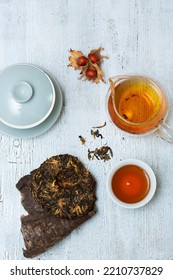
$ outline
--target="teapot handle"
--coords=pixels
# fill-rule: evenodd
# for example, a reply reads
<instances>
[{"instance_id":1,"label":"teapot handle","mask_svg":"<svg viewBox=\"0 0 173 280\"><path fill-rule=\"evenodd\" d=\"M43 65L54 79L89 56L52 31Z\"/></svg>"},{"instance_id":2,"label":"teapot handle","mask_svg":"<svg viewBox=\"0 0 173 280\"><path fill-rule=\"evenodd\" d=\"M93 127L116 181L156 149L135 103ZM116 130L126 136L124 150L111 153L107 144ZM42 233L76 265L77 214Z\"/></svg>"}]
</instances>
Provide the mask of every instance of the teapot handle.
<instances>
[{"instance_id":1,"label":"teapot handle","mask_svg":"<svg viewBox=\"0 0 173 280\"><path fill-rule=\"evenodd\" d=\"M169 125L167 123L163 122L158 128L156 131L156 134L164 140L169 143L173 143L173 128Z\"/></svg>"}]
</instances>

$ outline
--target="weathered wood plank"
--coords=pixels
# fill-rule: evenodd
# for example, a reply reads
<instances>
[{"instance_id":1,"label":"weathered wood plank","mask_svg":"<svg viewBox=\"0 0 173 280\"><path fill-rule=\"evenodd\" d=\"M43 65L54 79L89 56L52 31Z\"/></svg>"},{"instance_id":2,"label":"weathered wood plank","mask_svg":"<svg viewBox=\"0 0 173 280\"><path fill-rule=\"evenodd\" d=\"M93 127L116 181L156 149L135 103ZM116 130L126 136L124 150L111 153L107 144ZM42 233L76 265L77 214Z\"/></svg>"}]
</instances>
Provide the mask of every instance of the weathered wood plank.
<instances>
[{"instance_id":1,"label":"weathered wood plank","mask_svg":"<svg viewBox=\"0 0 173 280\"><path fill-rule=\"evenodd\" d=\"M105 96L109 86L108 83L96 85L78 80L78 73L67 67L70 48L82 50L86 53L91 49L102 45L109 56L109 60L104 62L103 69L107 78L117 74L135 73L154 76L168 92L172 110L173 94L172 96L173 82L172 76L173 62L172 50L173 44L173 4L171 0L166 1L162 0L124 0L110 1L99 0L91 1L63 0L59 1L43 0L2 0L0 4L0 69L12 64L25 62L33 63L45 68L53 74L60 84L64 94L64 104L63 111L58 121L48 132L41 136L33 139L16 139L1 134L0 139L0 259L23 259L22 252L23 241L20 232L20 216L24 211L21 206L15 184L19 178L38 166L48 157L61 153L70 153L79 157L89 168L97 180L97 215L74 232L61 243L39 258L44 259L168 259L173 257L173 244L172 240L173 224L172 207L173 203L172 186L172 176L173 154L172 145L166 143L155 135L137 138L129 136L114 128L107 118L105 111ZM137 158L145 161L152 166L157 176L158 186L156 194L153 200L143 208L135 210L129 210L118 207L112 203L107 194L106 187L106 177L111 167L116 163L125 158ZM89 162L87 158L87 147L94 148L107 142L113 149L114 157L111 161L105 163L95 161ZM94 141L90 134L91 127L102 124L107 119L107 126L101 130L105 139ZM78 138L79 134L87 138L86 147L82 146ZM168 121L172 122L173 109Z\"/></svg>"}]
</instances>

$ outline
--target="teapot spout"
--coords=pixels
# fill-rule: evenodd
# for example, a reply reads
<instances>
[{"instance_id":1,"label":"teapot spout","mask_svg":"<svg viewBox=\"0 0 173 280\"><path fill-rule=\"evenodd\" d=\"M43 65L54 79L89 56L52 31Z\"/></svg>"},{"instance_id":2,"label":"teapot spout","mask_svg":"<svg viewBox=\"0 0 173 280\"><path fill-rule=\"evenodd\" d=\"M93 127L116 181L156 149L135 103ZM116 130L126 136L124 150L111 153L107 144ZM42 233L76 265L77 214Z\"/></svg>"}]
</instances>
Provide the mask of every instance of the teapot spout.
<instances>
[{"instance_id":1,"label":"teapot spout","mask_svg":"<svg viewBox=\"0 0 173 280\"><path fill-rule=\"evenodd\" d=\"M109 80L111 91L111 95L113 96L114 95L115 87L114 80L113 82L112 78L109 78Z\"/></svg>"}]
</instances>

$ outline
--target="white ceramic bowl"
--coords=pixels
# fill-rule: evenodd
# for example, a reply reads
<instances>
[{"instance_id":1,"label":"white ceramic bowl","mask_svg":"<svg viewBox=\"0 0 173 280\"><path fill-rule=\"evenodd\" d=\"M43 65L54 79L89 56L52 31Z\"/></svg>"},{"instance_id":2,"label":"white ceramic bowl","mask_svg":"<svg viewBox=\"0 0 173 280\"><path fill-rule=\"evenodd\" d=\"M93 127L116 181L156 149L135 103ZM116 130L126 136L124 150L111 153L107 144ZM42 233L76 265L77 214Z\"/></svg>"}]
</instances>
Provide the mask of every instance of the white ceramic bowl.
<instances>
[{"instance_id":1,"label":"white ceramic bowl","mask_svg":"<svg viewBox=\"0 0 173 280\"><path fill-rule=\"evenodd\" d=\"M111 198L117 205L127 208L132 208L130 209L138 208L143 206L151 200L156 190L156 178L154 173L150 166L144 162L139 160L133 159L126 159L128 160L124 160L119 163L114 167L113 167L108 176L107 182L107 186L108 192ZM135 165L141 168L148 174L150 182L150 188L148 194L140 201L136 203L126 203L118 199L113 192L112 187L112 180L113 176L117 170L126 165Z\"/></svg>"}]
</instances>

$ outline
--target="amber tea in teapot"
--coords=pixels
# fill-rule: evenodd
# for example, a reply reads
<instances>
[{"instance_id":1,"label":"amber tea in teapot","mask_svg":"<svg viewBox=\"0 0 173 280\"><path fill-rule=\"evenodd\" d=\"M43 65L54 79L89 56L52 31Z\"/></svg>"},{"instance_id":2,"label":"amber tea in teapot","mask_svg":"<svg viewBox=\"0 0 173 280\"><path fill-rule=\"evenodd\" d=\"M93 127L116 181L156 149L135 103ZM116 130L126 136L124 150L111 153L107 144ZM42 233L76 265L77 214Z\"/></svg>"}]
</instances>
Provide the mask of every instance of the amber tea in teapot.
<instances>
[{"instance_id":1,"label":"amber tea in teapot","mask_svg":"<svg viewBox=\"0 0 173 280\"><path fill-rule=\"evenodd\" d=\"M116 93L113 98L115 99L115 103L117 107L117 111L119 112L120 116L129 121L130 122L138 123L142 123L147 121L153 118L157 113L160 108L160 103L161 103L160 99L156 93L156 92L151 86L147 84L142 81L135 81L136 80L129 82L130 81L125 81L124 83L119 85L116 89Z\"/></svg>"},{"instance_id":2,"label":"amber tea in teapot","mask_svg":"<svg viewBox=\"0 0 173 280\"><path fill-rule=\"evenodd\" d=\"M111 118L115 125L127 132L134 134L142 134L150 132L156 129L163 121L167 113L168 109L167 102L165 97L162 92L161 88L151 79L146 77L140 76L118 76L109 80L111 85L110 89L111 93L108 100L108 111Z\"/></svg>"}]
</instances>

